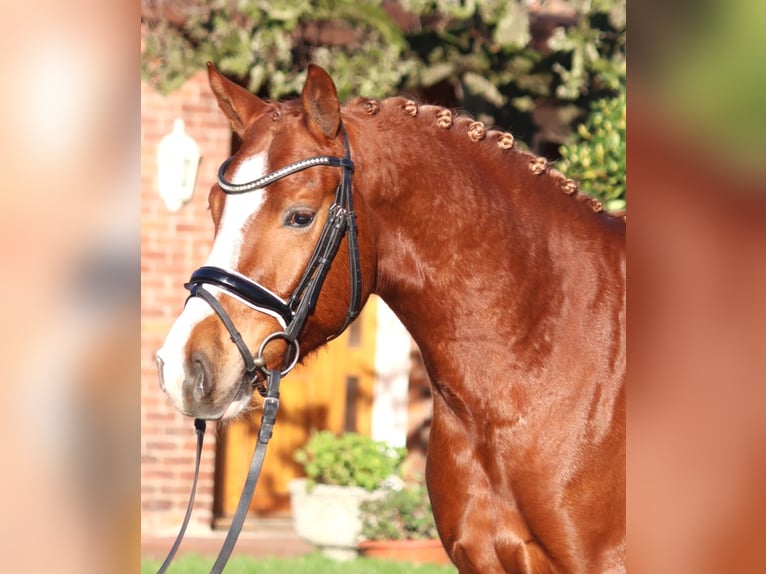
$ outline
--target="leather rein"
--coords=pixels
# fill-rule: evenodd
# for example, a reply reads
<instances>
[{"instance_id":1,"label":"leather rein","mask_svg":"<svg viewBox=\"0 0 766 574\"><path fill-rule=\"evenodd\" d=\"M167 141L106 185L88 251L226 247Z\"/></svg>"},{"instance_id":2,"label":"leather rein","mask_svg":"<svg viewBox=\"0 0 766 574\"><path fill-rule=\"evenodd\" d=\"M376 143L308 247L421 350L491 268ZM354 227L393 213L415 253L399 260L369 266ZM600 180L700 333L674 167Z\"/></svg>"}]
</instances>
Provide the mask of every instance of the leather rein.
<instances>
[{"instance_id":1,"label":"leather rein","mask_svg":"<svg viewBox=\"0 0 766 574\"><path fill-rule=\"evenodd\" d=\"M348 136L344 129L345 157L317 156L295 162L250 182L238 185L226 180L225 173L233 158L227 159L219 168L217 182L223 193L240 194L260 189L300 171L317 166L328 166L342 169L342 177L321 234L299 283L287 301L265 287L238 272L206 265L194 271L185 286L190 292L189 298L199 297L206 301L221 320L244 359L246 380L264 397L263 415L249 471L228 533L210 574L220 574L228 561L243 526L265 457L267 446L272 434L279 406L279 387L281 379L299 362L300 348L297 339L308 319L314 312L321 289L343 238L347 236L350 274L350 300L344 323L327 341L337 337L359 315L361 304L361 281L356 218L352 198L352 177L354 166L351 160ZM215 287L256 310L276 318L284 329L266 336L254 358L231 319L215 296L207 289L208 285ZM194 477L189 502L179 533L157 574L163 574L172 562L187 528L194 502L206 422L202 419L194 419L197 442ZM276 339L283 339L288 344L282 368L268 369L263 355L266 345ZM258 381L258 374L264 374L268 385Z\"/></svg>"}]
</instances>

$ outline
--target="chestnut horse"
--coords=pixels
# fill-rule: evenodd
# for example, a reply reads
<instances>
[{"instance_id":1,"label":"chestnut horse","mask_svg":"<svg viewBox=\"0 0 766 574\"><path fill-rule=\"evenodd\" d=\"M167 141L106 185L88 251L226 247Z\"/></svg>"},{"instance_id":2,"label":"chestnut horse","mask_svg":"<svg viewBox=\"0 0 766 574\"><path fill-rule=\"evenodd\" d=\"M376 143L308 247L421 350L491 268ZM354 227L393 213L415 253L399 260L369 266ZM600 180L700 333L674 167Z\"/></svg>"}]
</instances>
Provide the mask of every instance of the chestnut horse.
<instances>
[{"instance_id":1,"label":"chestnut horse","mask_svg":"<svg viewBox=\"0 0 766 574\"><path fill-rule=\"evenodd\" d=\"M433 417L427 460L427 484L441 541L461 573L625 572L625 221L602 211L599 203L579 193L576 185L541 159L515 147L512 134L486 128L482 123L444 109L397 97L380 100L358 97L341 108L334 83L323 69L310 65L301 98L285 102L264 101L231 82L209 64L209 84L243 146L222 168L208 199L217 236L205 268L225 269L228 278L257 286L263 305L232 293L220 277L208 277L213 303L192 296L157 355L163 387L178 409L189 416L211 419L235 417L252 401L253 386L241 348L259 349L258 365L278 369L299 347L302 358L347 326L354 297L362 303L375 292L393 309L420 347L433 389ZM301 280L353 163L353 182L348 184L359 229L340 242L315 307L293 342L282 333L288 320L281 307ZM240 330L242 339L232 345L233 334L214 305ZM301 162L315 157L334 159L332 163ZM355 289L355 254L359 262Z\"/></svg>"}]
</instances>

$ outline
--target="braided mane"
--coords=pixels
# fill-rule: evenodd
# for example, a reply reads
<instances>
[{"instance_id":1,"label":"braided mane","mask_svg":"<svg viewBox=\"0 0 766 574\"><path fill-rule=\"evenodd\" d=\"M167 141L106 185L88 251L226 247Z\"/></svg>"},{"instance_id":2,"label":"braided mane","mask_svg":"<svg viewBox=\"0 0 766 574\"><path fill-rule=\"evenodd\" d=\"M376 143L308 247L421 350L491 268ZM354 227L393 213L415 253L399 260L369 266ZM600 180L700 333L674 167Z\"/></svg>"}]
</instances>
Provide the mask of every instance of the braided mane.
<instances>
[{"instance_id":1,"label":"braided mane","mask_svg":"<svg viewBox=\"0 0 766 574\"><path fill-rule=\"evenodd\" d=\"M546 158L532 154L519 148L513 135L508 132L493 128L487 128L483 122L474 119L464 112L456 112L441 106L426 105L401 97L393 97L380 100L374 98L358 97L348 103L344 110L358 117L376 116L384 109L388 110L397 109L403 117L409 116L414 119L434 118L436 126L443 130L465 135L472 142L483 145L495 144L498 149L511 153L527 165L532 174L549 178L560 191L576 200L588 205L594 212L625 220L624 213L611 214L605 211L601 201L582 192L578 183L554 168Z\"/></svg>"}]
</instances>

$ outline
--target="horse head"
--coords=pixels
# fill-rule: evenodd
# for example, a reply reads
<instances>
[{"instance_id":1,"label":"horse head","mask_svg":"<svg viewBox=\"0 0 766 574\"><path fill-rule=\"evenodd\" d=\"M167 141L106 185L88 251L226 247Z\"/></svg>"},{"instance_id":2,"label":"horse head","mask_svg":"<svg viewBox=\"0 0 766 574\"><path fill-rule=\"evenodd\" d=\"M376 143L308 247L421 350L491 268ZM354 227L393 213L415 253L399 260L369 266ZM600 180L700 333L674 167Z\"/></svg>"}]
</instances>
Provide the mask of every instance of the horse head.
<instances>
[{"instance_id":1,"label":"horse head","mask_svg":"<svg viewBox=\"0 0 766 574\"><path fill-rule=\"evenodd\" d=\"M374 269L372 246L363 233L356 237L357 215L360 227L364 227L364 213L351 205L351 174L354 170L335 86L325 70L310 65L300 99L284 102L264 101L223 77L212 65L208 65L209 83L224 113L242 142L240 149L220 167L218 180L209 193L209 206L215 229L214 243L205 265L194 273L187 287L192 293L156 356L162 386L178 410L189 416L210 419L235 417L250 404L254 388L262 387L266 372L285 369L344 329L370 294Z\"/></svg>"}]
</instances>

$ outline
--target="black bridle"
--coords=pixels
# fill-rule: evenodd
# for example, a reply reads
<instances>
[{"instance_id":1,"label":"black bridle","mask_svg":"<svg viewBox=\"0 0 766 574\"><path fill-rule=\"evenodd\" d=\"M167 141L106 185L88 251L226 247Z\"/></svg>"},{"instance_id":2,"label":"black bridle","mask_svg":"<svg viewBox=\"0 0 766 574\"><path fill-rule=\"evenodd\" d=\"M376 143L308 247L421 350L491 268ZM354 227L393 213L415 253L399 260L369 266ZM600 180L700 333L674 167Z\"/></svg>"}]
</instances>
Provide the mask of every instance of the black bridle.
<instances>
[{"instance_id":1,"label":"black bridle","mask_svg":"<svg viewBox=\"0 0 766 574\"><path fill-rule=\"evenodd\" d=\"M286 357L285 365L294 365L299 355L298 337L309 316L313 314L320 292L343 237L348 236L350 280L350 302L344 323L328 341L338 336L359 314L361 303L361 273L357 237L356 215L353 209L351 180L354 167L350 157L348 138L344 130L345 157L317 156L295 162L248 183L235 184L226 180L225 173L233 158L227 159L218 170L218 185L226 194L241 194L263 188L295 173L316 166L338 167L342 169L342 177L319 239L301 279L287 302L255 281L234 271L206 266L195 271L185 286L191 293L190 297L197 296L207 301L226 327L244 360L247 375L254 383L259 369L264 371L263 356L264 344L259 350L259 356L255 360L228 315L215 298L204 286L212 285L237 298L253 308L276 318L282 325L284 330L270 336L266 341L281 338L288 342L293 357ZM261 386L258 391L265 396L265 390Z\"/></svg>"},{"instance_id":2,"label":"black bridle","mask_svg":"<svg viewBox=\"0 0 766 574\"><path fill-rule=\"evenodd\" d=\"M322 287L344 236L348 242L350 281L350 300L344 323L327 341L334 339L359 315L361 304L361 272L358 247L356 217L353 209L351 180L354 169L347 134L344 129L345 157L317 156L295 162L248 183L234 184L225 179L225 173L233 158L227 159L218 170L218 185L225 194L239 194L261 189L292 174L316 166L326 166L342 168L342 178L318 241L301 278L289 299L285 301L267 288L235 271L206 265L194 271L185 286L190 292L190 297L200 297L208 303L223 323L243 358L247 380L264 396L264 410L252 461L232 523L211 574L221 574L232 551L245 520L265 456L266 448L271 437L279 405L279 387L281 379L297 364L300 353L298 337L315 308ZM211 285L236 298L256 310L276 318L284 329L266 336L254 358L231 319L215 296L205 286ZM158 574L164 573L172 561L186 530L193 506L205 429L205 420L195 419L197 442L194 479L188 507L178 535ZM288 344L282 368L268 369L263 355L266 345L276 339L284 339ZM257 382L259 372L264 374L268 383L265 387Z\"/></svg>"}]
</instances>

